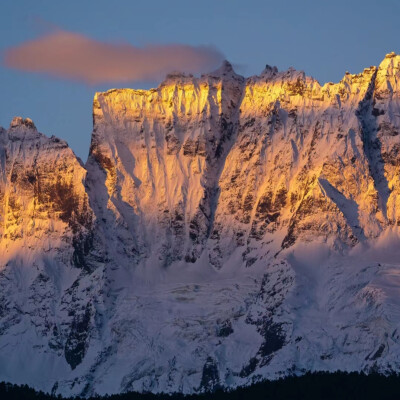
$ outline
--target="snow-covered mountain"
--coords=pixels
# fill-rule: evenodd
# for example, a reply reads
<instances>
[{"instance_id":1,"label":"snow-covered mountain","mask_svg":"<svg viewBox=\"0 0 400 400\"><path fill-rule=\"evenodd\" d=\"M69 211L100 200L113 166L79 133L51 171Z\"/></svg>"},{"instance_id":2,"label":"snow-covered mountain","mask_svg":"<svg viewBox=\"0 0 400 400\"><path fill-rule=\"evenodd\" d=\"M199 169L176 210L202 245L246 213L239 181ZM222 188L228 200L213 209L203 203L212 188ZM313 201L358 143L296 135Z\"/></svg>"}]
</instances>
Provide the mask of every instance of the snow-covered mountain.
<instances>
[{"instance_id":1,"label":"snow-covered mountain","mask_svg":"<svg viewBox=\"0 0 400 400\"><path fill-rule=\"evenodd\" d=\"M27 384L52 393L90 395L132 390L187 393L243 385L262 379L319 370L355 370L387 372L400 370L400 79L400 56L391 52L380 64L355 75L347 73L339 83L322 85L294 68L283 72L269 66L260 74L246 79L236 74L227 61L215 72L198 77L173 73L156 90L115 89L95 95L93 107L94 128L88 161L84 166L63 140L39 134L30 119L14 118L8 130L0 130L0 380Z\"/></svg>"}]
</instances>

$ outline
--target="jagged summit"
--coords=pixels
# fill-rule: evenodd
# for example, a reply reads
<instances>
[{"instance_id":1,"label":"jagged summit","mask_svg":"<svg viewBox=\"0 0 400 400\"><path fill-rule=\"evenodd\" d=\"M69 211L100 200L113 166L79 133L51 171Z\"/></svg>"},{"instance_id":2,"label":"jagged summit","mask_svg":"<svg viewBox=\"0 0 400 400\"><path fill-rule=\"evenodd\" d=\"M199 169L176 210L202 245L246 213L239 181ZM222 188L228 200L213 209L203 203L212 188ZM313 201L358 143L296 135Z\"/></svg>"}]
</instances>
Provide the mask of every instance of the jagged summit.
<instances>
[{"instance_id":1,"label":"jagged summit","mask_svg":"<svg viewBox=\"0 0 400 400\"><path fill-rule=\"evenodd\" d=\"M391 52L387 54L386 53L385 58L394 58L399 56L394 52Z\"/></svg>"},{"instance_id":2,"label":"jagged summit","mask_svg":"<svg viewBox=\"0 0 400 400\"><path fill-rule=\"evenodd\" d=\"M9 137L13 140L23 140L27 139L29 140L38 138L45 135L39 133L33 121L29 118L23 118L18 116L13 118L11 122L8 130L6 131Z\"/></svg>"},{"instance_id":3,"label":"jagged summit","mask_svg":"<svg viewBox=\"0 0 400 400\"><path fill-rule=\"evenodd\" d=\"M34 129L36 129L36 128L33 122L30 118L24 118L17 116L13 118L10 124L10 129L13 128L21 127L22 126Z\"/></svg>"},{"instance_id":4,"label":"jagged summit","mask_svg":"<svg viewBox=\"0 0 400 400\"><path fill-rule=\"evenodd\" d=\"M65 149L73 155L72 151L68 146L67 142L53 135L49 137L38 131L33 121L29 118L23 118L18 116L13 118L11 122L8 131L0 126L0 133L4 133L3 142L7 143L9 139L12 142L30 142L26 144L31 147L32 143L36 141L37 148L46 146L50 149ZM81 160L79 160L80 164Z\"/></svg>"},{"instance_id":5,"label":"jagged summit","mask_svg":"<svg viewBox=\"0 0 400 400\"><path fill-rule=\"evenodd\" d=\"M212 77L210 78L221 79L219 78L245 79L240 75L236 74L231 63L225 59L219 68L209 73L202 74L199 80L203 80ZM199 79L195 77L191 74L187 74L179 72L172 72L166 76L166 78L160 85L160 87L171 84L178 83L189 83Z\"/></svg>"},{"instance_id":6,"label":"jagged summit","mask_svg":"<svg viewBox=\"0 0 400 400\"><path fill-rule=\"evenodd\" d=\"M195 77L194 76L193 74L187 74L183 72L177 71L173 71L167 74L165 80L159 85L167 84L171 82L175 82L191 80Z\"/></svg>"},{"instance_id":7,"label":"jagged summit","mask_svg":"<svg viewBox=\"0 0 400 400\"><path fill-rule=\"evenodd\" d=\"M202 77L210 76L217 77L230 77L234 78L239 77L243 79L243 77L235 73L235 72L232 65L229 61L225 60L224 60L219 68L212 72L208 74L203 74Z\"/></svg>"},{"instance_id":8,"label":"jagged summit","mask_svg":"<svg viewBox=\"0 0 400 400\"><path fill-rule=\"evenodd\" d=\"M294 81L298 80L314 82L320 84L314 78L307 76L304 71L297 70L291 66L287 70L279 71L276 66L270 66L268 63L260 75L253 76L246 78L248 81L263 80ZM236 74L231 63L225 59L221 66L213 72L202 74L201 78L210 77L220 78L224 76L233 78L244 79L241 75ZM168 74L163 82L160 83L159 87L167 86L171 84L180 83L184 84L193 82L197 78L191 74L187 74L179 71L175 71ZM392 71L399 68L400 58L395 52L387 53L379 67L382 71L387 71L388 74L396 73ZM371 66L366 68L363 72L354 74L346 71L343 78L339 83L327 82L322 87L337 85L349 78L354 77L359 77L366 73L374 72L378 67ZM139 94L151 93L158 89L143 90L139 89L110 89L102 94L110 94L114 92L133 91ZM96 98L99 93L95 93Z\"/></svg>"},{"instance_id":9,"label":"jagged summit","mask_svg":"<svg viewBox=\"0 0 400 400\"><path fill-rule=\"evenodd\" d=\"M266 65L263 71L262 71L260 76L267 79L271 78L276 75L278 74L278 68L275 66L271 66L267 64Z\"/></svg>"}]
</instances>

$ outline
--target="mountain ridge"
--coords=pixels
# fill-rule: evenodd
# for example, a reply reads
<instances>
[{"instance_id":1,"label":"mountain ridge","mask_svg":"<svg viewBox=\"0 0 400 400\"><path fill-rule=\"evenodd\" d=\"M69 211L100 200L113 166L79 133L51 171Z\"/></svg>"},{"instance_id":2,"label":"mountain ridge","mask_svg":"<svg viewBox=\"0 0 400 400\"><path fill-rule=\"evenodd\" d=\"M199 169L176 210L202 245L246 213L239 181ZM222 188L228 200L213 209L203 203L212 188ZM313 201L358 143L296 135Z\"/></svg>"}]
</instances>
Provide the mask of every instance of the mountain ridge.
<instances>
[{"instance_id":1,"label":"mountain ridge","mask_svg":"<svg viewBox=\"0 0 400 400\"><path fill-rule=\"evenodd\" d=\"M390 52L378 67L366 68L361 74L346 74L338 84L321 84L294 68L281 72L268 65L260 76L245 78L235 73L227 61L215 72L196 77L172 73L156 90L113 89L95 95L93 105L93 131L88 160L84 166L63 140L39 134L31 120L15 117L8 130L0 130L0 345L5 351L0 356L0 378L56 393L86 396L132 390L191 393L250 384L259 380L320 370L377 371L388 373L398 371L400 360L398 276L399 202L400 56ZM48 376L37 371L40 364Z\"/></svg>"}]
</instances>

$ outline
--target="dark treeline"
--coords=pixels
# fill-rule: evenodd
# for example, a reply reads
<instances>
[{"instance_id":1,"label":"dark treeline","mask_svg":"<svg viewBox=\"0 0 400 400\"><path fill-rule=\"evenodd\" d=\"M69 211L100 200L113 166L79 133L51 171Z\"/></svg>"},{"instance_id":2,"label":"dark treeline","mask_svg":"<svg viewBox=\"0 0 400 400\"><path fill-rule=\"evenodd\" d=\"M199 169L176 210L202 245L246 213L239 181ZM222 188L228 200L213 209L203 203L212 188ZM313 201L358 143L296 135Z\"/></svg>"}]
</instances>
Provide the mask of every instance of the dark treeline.
<instances>
[{"instance_id":1,"label":"dark treeline","mask_svg":"<svg viewBox=\"0 0 400 400\"><path fill-rule=\"evenodd\" d=\"M300 377L289 377L275 381L266 381L247 387L239 388L229 392L219 390L209 394L198 394L187 396L180 394L168 395L164 394L136 393L128 393L105 396L96 396L89 399L126 400L241 400L269 400L290 399L325 400L334 399L347 400L359 399L400 400L400 375L385 376L377 374L347 373L343 372L329 373L321 372L319 373L309 373ZM0 400L45 400L66 399L59 396L54 396L36 391L26 385L21 386L0 382ZM67 400L79 400L81 397L71 397Z\"/></svg>"}]
</instances>

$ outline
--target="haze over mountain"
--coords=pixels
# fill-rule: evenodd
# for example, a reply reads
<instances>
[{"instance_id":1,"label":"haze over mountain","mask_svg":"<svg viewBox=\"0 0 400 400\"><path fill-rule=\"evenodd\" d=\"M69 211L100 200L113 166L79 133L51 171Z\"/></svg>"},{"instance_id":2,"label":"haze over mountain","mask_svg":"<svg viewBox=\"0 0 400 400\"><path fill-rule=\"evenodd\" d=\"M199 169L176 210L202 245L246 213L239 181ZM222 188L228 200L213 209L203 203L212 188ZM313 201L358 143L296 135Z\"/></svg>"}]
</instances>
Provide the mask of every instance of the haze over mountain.
<instances>
[{"instance_id":1,"label":"haze over mountain","mask_svg":"<svg viewBox=\"0 0 400 400\"><path fill-rule=\"evenodd\" d=\"M379 65L354 75L347 73L339 83L321 84L294 68L281 72L268 65L260 75L247 78L237 75L227 61L217 70L199 78L178 73L169 74L157 90L114 89L94 96L92 138L89 159L84 166L64 141L38 133L32 120L16 117L0 134L0 380L27 384L52 393L90 395L132 390L187 393L248 384L258 380L318 370L399 371L400 280L398 258L400 207L399 157L400 143L400 56L390 52Z\"/></svg>"}]
</instances>

